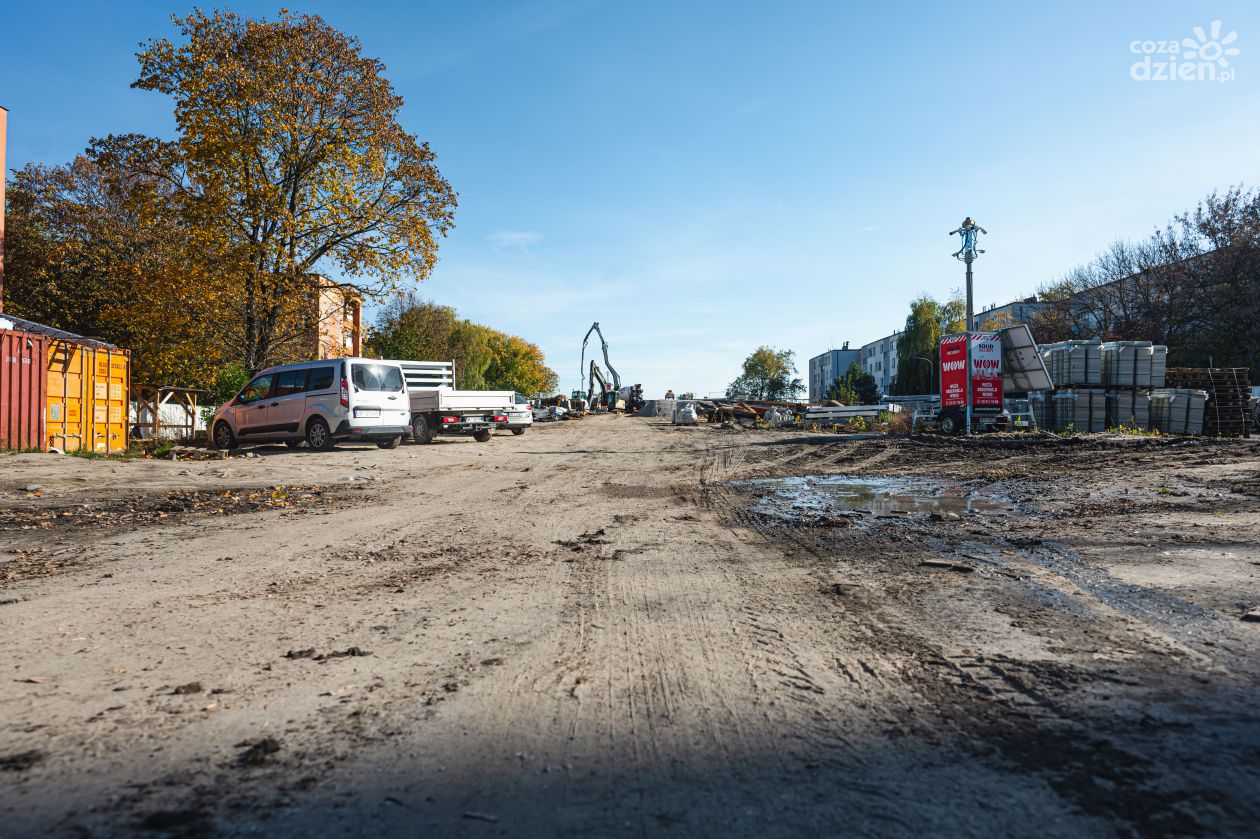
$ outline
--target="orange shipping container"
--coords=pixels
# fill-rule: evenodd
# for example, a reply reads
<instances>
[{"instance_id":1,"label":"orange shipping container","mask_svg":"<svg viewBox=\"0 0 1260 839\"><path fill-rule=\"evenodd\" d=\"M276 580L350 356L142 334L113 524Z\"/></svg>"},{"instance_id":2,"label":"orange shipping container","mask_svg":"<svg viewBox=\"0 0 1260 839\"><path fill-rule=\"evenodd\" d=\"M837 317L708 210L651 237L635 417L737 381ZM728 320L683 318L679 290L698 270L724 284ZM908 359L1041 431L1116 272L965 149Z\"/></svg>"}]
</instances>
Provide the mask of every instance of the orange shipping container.
<instances>
[{"instance_id":1,"label":"orange shipping container","mask_svg":"<svg viewBox=\"0 0 1260 839\"><path fill-rule=\"evenodd\" d=\"M48 446L66 451L87 450L102 453L124 452L128 443L128 402L130 387L130 359L127 351L101 344L88 345L66 340L54 340L49 348L47 417L46 422Z\"/></svg>"}]
</instances>

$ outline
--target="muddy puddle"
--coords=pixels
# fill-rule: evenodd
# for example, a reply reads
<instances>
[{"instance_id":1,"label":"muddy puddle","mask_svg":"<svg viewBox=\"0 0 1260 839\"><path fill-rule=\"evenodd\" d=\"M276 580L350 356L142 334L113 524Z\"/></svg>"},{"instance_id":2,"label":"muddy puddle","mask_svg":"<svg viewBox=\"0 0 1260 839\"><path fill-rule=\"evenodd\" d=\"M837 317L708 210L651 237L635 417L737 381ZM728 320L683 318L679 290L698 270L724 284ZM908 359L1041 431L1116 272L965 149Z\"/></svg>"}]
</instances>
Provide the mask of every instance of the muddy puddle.
<instances>
[{"instance_id":1,"label":"muddy puddle","mask_svg":"<svg viewBox=\"0 0 1260 839\"><path fill-rule=\"evenodd\" d=\"M890 477L860 477L841 475L807 476L740 481L735 484L757 498L752 510L761 514L792 520L822 516L863 514L886 515L933 513L961 515L998 513L1010 510L1012 505L1006 499L981 494L961 484L922 478Z\"/></svg>"}]
</instances>

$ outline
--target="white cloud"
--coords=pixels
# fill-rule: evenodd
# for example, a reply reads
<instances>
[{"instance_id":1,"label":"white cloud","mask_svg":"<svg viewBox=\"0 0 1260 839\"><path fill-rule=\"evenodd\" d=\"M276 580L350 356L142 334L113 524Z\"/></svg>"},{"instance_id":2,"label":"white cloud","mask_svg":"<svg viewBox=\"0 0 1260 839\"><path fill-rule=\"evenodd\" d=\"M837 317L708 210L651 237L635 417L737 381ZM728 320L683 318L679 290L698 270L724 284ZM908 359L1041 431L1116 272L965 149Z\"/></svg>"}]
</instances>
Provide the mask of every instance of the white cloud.
<instances>
[{"instance_id":1,"label":"white cloud","mask_svg":"<svg viewBox=\"0 0 1260 839\"><path fill-rule=\"evenodd\" d=\"M490 234L485 238L497 249L508 248L516 248L525 249L538 243L541 239L541 234L535 231L497 231Z\"/></svg>"}]
</instances>

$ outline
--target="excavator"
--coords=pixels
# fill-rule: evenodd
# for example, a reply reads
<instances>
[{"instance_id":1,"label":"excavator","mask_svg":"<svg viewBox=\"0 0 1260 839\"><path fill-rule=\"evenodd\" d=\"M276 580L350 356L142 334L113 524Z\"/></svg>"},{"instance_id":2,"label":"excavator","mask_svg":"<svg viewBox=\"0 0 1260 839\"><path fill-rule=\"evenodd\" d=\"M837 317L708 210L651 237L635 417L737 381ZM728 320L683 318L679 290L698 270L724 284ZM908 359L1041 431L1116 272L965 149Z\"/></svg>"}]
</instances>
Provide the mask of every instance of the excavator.
<instances>
[{"instance_id":1,"label":"excavator","mask_svg":"<svg viewBox=\"0 0 1260 839\"><path fill-rule=\"evenodd\" d=\"M609 359L608 344L601 331L599 322L594 322L583 340L580 371L580 377L586 376L587 372L585 360L585 354L592 332L599 336L605 364L612 378L611 387L593 358L589 372L588 404L593 409L599 406L609 410L616 410L623 407L628 412L637 412L642 406L642 390L640 385L635 385L630 392L630 397L623 406L619 404L621 397L621 378ZM598 402L595 398L596 394L595 386L597 382L600 386Z\"/></svg>"},{"instance_id":2,"label":"excavator","mask_svg":"<svg viewBox=\"0 0 1260 839\"><path fill-rule=\"evenodd\" d=\"M619 391L610 389L609 384L595 360L591 359L589 370L589 384L587 394L587 403L591 406L611 410L615 408L619 395Z\"/></svg>"}]
</instances>

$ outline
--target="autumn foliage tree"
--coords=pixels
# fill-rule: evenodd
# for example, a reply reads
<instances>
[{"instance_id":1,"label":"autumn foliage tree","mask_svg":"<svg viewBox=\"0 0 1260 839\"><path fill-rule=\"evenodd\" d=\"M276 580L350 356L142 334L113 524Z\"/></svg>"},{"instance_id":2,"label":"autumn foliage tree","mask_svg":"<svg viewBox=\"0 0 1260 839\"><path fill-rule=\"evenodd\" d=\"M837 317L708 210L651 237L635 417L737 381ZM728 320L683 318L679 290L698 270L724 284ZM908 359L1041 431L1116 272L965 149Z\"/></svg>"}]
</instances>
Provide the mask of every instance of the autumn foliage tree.
<instances>
[{"instance_id":1,"label":"autumn foliage tree","mask_svg":"<svg viewBox=\"0 0 1260 839\"><path fill-rule=\"evenodd\" d=\"M94 142L90 155L100 164L166 185L191 243L211 245L220 253L222 270L205 286L190 286L185 293L204 295L214 306L234 358L251 370L279 359L303 331L302 312L311 292L310 273L332 266L370 297L427 277L437 260L438 240L452 228L457 196L436 167L433 151L398 123L403 102L384 77L382 62L362 55L359 42L316 17L282 11L276 20L247 20L229 12L195 13L175 20L180 38L150 40L139 53L140 74L133 86L172 97L178 137L170 141L136 135L113 136Z\"/></svg>"},{"instance_id":2,"label":"autumn foliage tree","mask_svg":"<svg viewBox=\"0 0 1260 839\"><path fill-rule=\"evenodd\" d=\"M215 313L202 296L187 291L213 281L213 245L194 247L170 205L171 195L165 181L106 168L81 154L63 166L29 165L15 172L8 194L8 265L10 281L5 287L8 312L79 334L109 340L133 350L132 380L146 382L205 382L221 361Z\"/></svg>"}]
</instances>

